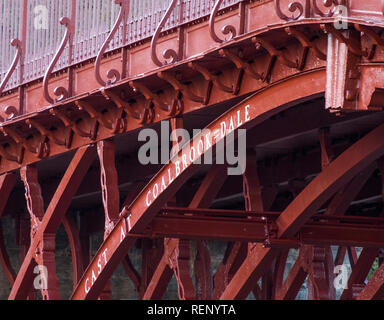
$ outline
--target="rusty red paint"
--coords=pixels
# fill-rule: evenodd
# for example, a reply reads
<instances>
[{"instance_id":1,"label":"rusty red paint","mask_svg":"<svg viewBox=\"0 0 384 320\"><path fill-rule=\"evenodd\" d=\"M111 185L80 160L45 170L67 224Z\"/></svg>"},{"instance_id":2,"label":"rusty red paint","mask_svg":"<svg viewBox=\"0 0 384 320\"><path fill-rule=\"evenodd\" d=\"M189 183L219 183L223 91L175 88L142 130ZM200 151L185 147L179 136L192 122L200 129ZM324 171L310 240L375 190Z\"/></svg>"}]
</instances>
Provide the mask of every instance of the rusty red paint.
<instances>
[{"instance_id":1,"label":"rusty red paint","mask_svg":"<svg viewBox=\"0 0 384 320\"><path fill-rule=\"evenodd\" d=\"M45 234L50 235L47 240L51 245L54 240L54 235L59 227L69 205L84 176L92 163L95 155L95 151L93 147L87 147L78 150L68 168L41 221L40 225L36 231L34 238L31 240L31 244L13 286L9 299L20 299L24 298L28 295L33 279L33 270L35 266L35 260L36 250ZM51 276L56 276L55 273Z\"/></svg>"},{"instance_id":2,"label":"rusty red paint","mask_svg":"<svg viewBox=\"0 0 384 320\"><path fill-rule=\"evenodd\" d=\"M63 87L59 87L55 88L54 93L58 98L56 99L52 98L48 91L48 81L55 66L63 52L73 32L71 25L72 23L70 19L64 16L60 21L60 25L61 24L66 26L66 32L58 50L44 75L43 85L44 89L44 96L48 103L53 104L69 97L69 91Z\"/></svg>"},{"instance_id":3,"label":"rusty red paint","mask_svg":"<svg viewBox=\"0 0 384 320\"><path fill-rule=\"evenodd\" d=\"M281 215L276 222L279 230L278 237L285 237L294 234L313 213L325 201L362 170L367 167L374 161L381 156L384 151L382 143L376 139L376 135L380 130L384 130L384 126L382 125L361 140L346 151L340 156L303 190ZM250 282L259 276L274 257L277 252L272 249L266 249L259 245L254 250L253 254L248 256L231 282L221 297L221 299L232 299L246 296L250 290ZM319 182L322 187L318 187ZM348 166L344 165L348 162Z\"/></svg>"},{"instance_id":4,"label":"rusty red paint","mask_svg":"<svg viewBox=\"0 0 384 320\"><path fill-rule=\"evenodd\" d=\"M155 29L159 20L158 15L165 12L164 4L167 5L166 1L150 0L145 8L141 1L117 1L123 5L127 20L121 29L121 18L117 19L115 26L111 29L116 13L112 0L102 3L94 0L90 6L79 6L75 0L75 6L70 9L70 2L58 2L59 10L68 15L72 12L72 18L76 26L80 27L80 30L73 30L73 44L66 56L74 59L70 62L64 56L58 59L55 71L67 69L72 63L80 63L96 57L104 54L109 44L109 50L114 50L129 44L133 44L153 36ZM5 52L5 61L10 63L10 55L9 44L12 37L17 38L19 34L26 36L21 40L25 41L24 50L25 63L20 68L21 78L14 76L6 88L11 89L16 87L25 81L33 81L44 76L45 71L43 66L51 56L51 52L58 44L61 31L57 26L60 17L53 15L54 9L50 3L47 7L49 15L47 30L51 30L47 37L39 30L33 29L35 14L34 9L40 5L38 0L29 1L28 5L23 5L25 0L12 1L8 11L10 15L5 14L5 23L11 25L12 33L0 35L0 46L1 52ZM170 13L170 20L163 26L166 31L178 26L201 18L210 14L212 5L210 0L202 0L198 9L191 5L191 0L187 0L185 5L179 5L175 11ZM237 4L240 0L224 0L221 8L227 8ZM124 29L125 33L111 31L107 37L108 31L113 30ZM5 77L4 70L0 69L1 78ZM24 17L20 25L16 19ZM179 20L176 16L176 12L181 12ZM128 10L136 14L128 16ZM99 78L102 84L104 87L104 80ZM104 41L102 50L98 51ZM113 80L117 74L113 72ZM37 43L42 43L42 46L37 46Z\"/></svg>"},{"instance_id":5,"label":"rusty red paint","mask_svg":"<svg viewBox=\"0 0 384 320\"><path fill-rule=\"evenodd\" d=\"M330 1L324 1L323 6L327 8L334 7L327 12L323 12L318 5L317 0L306 0L302 2L300 1L290 2L288 9L292 14L292 16L287 16L281 8L280 0L275 0L275 7L277 15L283 20L287 21L296 20L300 19L301 17L306 18L310 18L312 13L319 16L324 17L331 17L336 13L332 10L335 6L340 5L347 5L345 0L336 1L338 0Z\"/></svg>"},{"instance_id":6,"label":"rusty red paint","mask_svg":"<svg viewBox=\"0 0 384 320\"><path fill-rule=\"evenodd\" d=\"M102 79L100 73L100 68L101 60L109 45L119 28L121 23L126 24L125 20L127 19L129 13L130 1L116 0L114 4L119 4L121 8L117 19L110 33L100 49L97 56L95 63L95 76L98 83L103 87L114 83L120 80L121 76L120 72L114 69L108 70L107 75L108 79L107 82Z\"/></svg>"},{"instance_id":7,"label":"rusty red paint","mask_svg":"<svg viewBox=\"0 0 384 320\"><path fill-rule=\"evenodd\" d=\"M231 34L229 38L225 40L220 39L217 35L216 31L215 30L215 19L223 0L217 0L211 14L209 22L210 28L210 34L212 38L215 42L222 43L225 41L229 41L235 37L236 37L237 33L235 27L231 25L227 25L222 28L222 33L225 35Z\"/></svg>"},{"instance_id":8,"label":"rusty red paint","mask_svg":"<svg viewBox=\"0 0 384 320\"><path fill-rule=\"evenodd\" d=\"M16 47L16 53L13 61L9 70L0 84L0 94L3 92L8 82L12 75L15 71L18 64L20 60L22 51L21 45L21 41L17 39L13 39L10 44L12 45L10 46Z\"/></svg>"},{"instance_id":9,"label":"rusty red paint","mask_svg":"<svg viewBox=\"0 0 384 320\"><path fill-rule=\"evenodd\" d=\"M9 198L8 172L19 168L26 192L26 205L32 221L32 229L18 216L19 242L24 262L16 279L0 238L0 260L10 282L14 283L10 299L32 297L30 290L34 265L46 264L50 271L49 290L42 291L43 298L60 299L54 260L55 232L62 221L70 238L73 263L75 299L111 298L110 278L119 261L125 261L125 269L143 298L161 298L172 275L176 277L180 299L211 298L244 298L251 291L260 299L289 299L294 297L305 277L309 275L310 298L319 299L334 298L330 244L342 245L337 262L348 252L354 271L350 290L343 296L351 298L382 297L382 268L364 289L367 267L377 255L375 250L365 252L358 261L354 245L381 246L381 227L364 226L364 223L382 223L377 221L341 217L370 180L376 166L369 164L383 152L381 142L375 140L382 132L381 126L336 159L332 144L329 119L312 119L314 132L320 125L318 170L324 171L307 186L305 179L286 172L288 167L277 165L284 172L279 175L295 199L280 215L261 211L273 204L279 189L264 185L258 174L257 156L251 154L243 183L246 210L257 208L261 216L254 212L256 221L242 212L240 221L231 220L238 212L228 212L229 220L218 220L220 213L206 210L218 192L212 185L220 185L226 175L203 181L188 208L169 208L175 201L174 195L200 167L191 164L218 142L210 136L202 134L175 155L174 162L161 169L137 196L137 190L128 196L120 215L118 178L120 173L115 166L115 147L112 138L170 117L174 128L182 125L192 111L209 112L211 106L229 104L252 93L256 94L218 118L208 126L222 139L229 132L240 128L265 130L264 142L274 135L272 122L281 120L292 106L325 94L328 110L346 116L346 111L382 110L382 88L381 66L383 42L378 29L382 28L382 6L375 0L365 2L368 12L356 1L348 1L350 24L349 36L333 27L336 4L346 5L345 1L296 1L286 8L278 0L259 3L244 1L165 1L114 1L121 6L120 14L112 1L98 2L91 8L77 5L77 1L59 2L60 9L71 23L56 55L49 56L59 45L63 30L49 7L51 34L42 42L42 34L27 28L35 1L17 0L11 6L13 38L21 38L18 51L3 83L1 119L8 122L1 126L0 165L4 180L0 196ZM92 224L83 218L79 236L71 216L64 215L95 155L93 143L97 143L101 170L101 192L104 210L105 241L82 277L88 259L85 226ZM42 212L42 194L37 177L36 162L86 146L77 153L46 212ZM215 277L213 289L209 255L203 240L208 239L233 241L256 241L262 244L232 244ZM137 273L126 254L137 238L144 238L142 274ZM281 280L289 247L303 246L301 256L285 283ZM189 274L190 245L184 237L198 240L198 254L195 263L196 289ZM317 207L333 195L322 217L312 216L324 225L311 227L305 225ZM159 49L169 49L163 58L171 60L166 64L156 56ZM10 64L9 41L0 43ZM23 17L19 32L12 20L18 14ZM225 40L218 35L218 24L231 37ZM255 228L250 234L240 232L247 222ZM51 86L57 86L58 100L48 95ZM231 194L242 189L231 185L224 191ZM104 70L111 70L107 82L100 76ZM298 135L307 126L300 124L294 130ZM96 63L87 68L88 60L96 57ZM45 71L43 85L30 81L42 78ZM221 226L221 232L212 233L213 226ZM53 107L46 108L42 93ZM84 36L82 31L95 29L94 33ZM158 268L151 268L151 259L159 264ZM261 286L254 286L258 277L262 277ZM91 21L92 13L103 21ZM163 241L155 237L175 237ZM155 246L159 253L154 255L151 245ZM198 229L204 217L206 225ZM308 167L307 158L300 163ZM184 213L194 218L185 219Z\"/></svg>"},{"instance_id":10,"label":"rusty red paint","mask_svg":"<svg viewBox=\"0 0 384 320\"><path fill-rule=\"evenodd\" d=\"M162 203L179 188L185 178L191 176L199 167L195 165L191 166L193 160L192 151L199 141L203 141L203 148L200 155L195 154L196 159L215 145L217 141L222 139L230 132L242 127L248 127L273 115L279 108L273 108L276 104L277 94L282 98L278 85L270 90L276 93L273 99L269 94L269 99L264 99L263 105L267 108L260 112L260 106L256 107L256 100L262 99L263 93L255 95L253 99L248 99L242 103L234 107L220 118L210 124L207 128L212 132L219 131L219 136L217 140L213 140L213 137L200 134L194 138L193 143L188 144L176 155L171 163L167 165L157 174L129 207L124 208L121 214L123 218L116 226L99 250L93 261L88 268L71 299L91 299L97 297L97 290L101 289L108 273L114 268L121 257L122 252L126 251L132 243L132 238L127 237L127 234L138 232L143 229L150 220L154 213L160 208ZM307 76L303 76L300 83L304 84ZM103 262L100 269L97 266L97 262ZM227 130L222 132L225 123ZM313 86L310 90L316 90ZM302 92L302 94L308 94L308 92ZM312 73L312 77L317 76Z\"/></svg>"},{"instance_id":11,"label":"rusty red paint","mask_svg":"<svg viewBox=\"0 0 384 320\"><path fill-rule=\"evenodd\" d=\"M168 20L177 3L177 0L172 0L165 14L161 20L152 38L151 47L151 56L152 60L156 65L160 67L166 64L175 62L178 60L179 54L175 52L175 51L171 49L166 49L168 50L164 51L163 56L166 60L171 60L169 61L161 62L158 57L157 54L156 50L157 46L157 42L159 38L161 32Z\"/></svg>"}]
</instances>

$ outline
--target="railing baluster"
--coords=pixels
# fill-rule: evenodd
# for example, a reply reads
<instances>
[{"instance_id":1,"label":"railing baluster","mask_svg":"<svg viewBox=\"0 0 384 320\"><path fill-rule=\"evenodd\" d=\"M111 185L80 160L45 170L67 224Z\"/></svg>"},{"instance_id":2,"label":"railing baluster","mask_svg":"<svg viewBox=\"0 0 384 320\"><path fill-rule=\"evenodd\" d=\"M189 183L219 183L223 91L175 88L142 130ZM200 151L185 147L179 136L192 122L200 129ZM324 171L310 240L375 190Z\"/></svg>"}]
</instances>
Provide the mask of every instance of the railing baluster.
<instances>
[{"instance_id":1,"label":"railing baluster","mask_svg":"<svg viewBox=\"0 0 384 320\"><path fill-rule=\"evenodd\" d=\"M70 1L65 0L8 0L5 5L0 7L0 13L3 19L3 24L11 26L10 30L0 30L0 49L2 53L0 63L0 81L4 78L12 62L15 52L9 44L12 38L18 38L23 31L18 29L24 28L24 34L22 56L22 63L8 81L5 90L17 87L22 83L29 82L43 77L47 65L53 58L57 47L64 34L63 28L59 27L58 21L61 16L69 16ZM77 18L75 24L77 30L71 51L66 46L65 51L58 61L53 71L57 71L67 68L70 62L78 63L95 57L106 38L116 18L117 13L113 4L113 0L77 0L75 10ZM132 0L130 4L130 13L125 25L119 27L115 35L110 42L109 50L125 46L144 39L153 36L171 1L167 0ZM162 29L162 32L207 15L211 13L214 0L179 0ZM39 5L46 6L48 15L48 28L44 30L36 30L34 26L36 13L34 9ZM220 8L224 8L240 1L238 0L224 0ZM19 24L22 18L24 1L26 1L25 9L28 13L25 17L24 25Z\"/></svg>"},{"instance_id":2,"label":"railing baluster","mask_svg":"<svg viewBox=\"0 0 384 320\"><path fill-rule=\"evenodd\" d=\"M1 60L0 67L1 65L0 80L0 94L7 87L15 87L21 80L20 67L20 63L22 60L22 44L19 39L21 31L21 25L19 21L22 18L21 1L17 0L8 3L10 7L3 6L1 14L4 18L3 25L9 26L9 29L3 28L0 34L0 40L3 42L0 44L1 56ZM16 47L16 55L15 51L12 47Z\"/></svg>"},{"instance_id":3,"label":"railing baluster","mask_svg":"<svg viewBox=\"0 0 384 320\"><path fill-rule=\"evenodd\" d=\"M70 80L68 85L69 89L63 87L59 87L55 88L54 92L58 99L53 99L50 95L48 91L48 82L51 75L54 71L55 67L63 53L67 45L71 48L71 43L73 40L73 36L75 32L75 21L76 17L74 16L77 10L74 10L75 2L77 0L71 0L71 10L70 14L71 14L70 18L64 17L60 19L60 24L65 25L66 29L65 34L57 51L54 57L45 73L43 83L43 90L44 96L47 101L52 104L57 101L67 98L72 92L71 84ZM61 6L59 12L66 14L69 13L66 7ZM68 55L63 57L67 58L66 66L71 65L70 55Z\"/></svg>"},{"instance_id":4,"label":"railing baluster","mask_svg":"<svg viewBox=\"0 0 384 320\"><path fill-rule=\"evenodd\" d=\"M110 43L113 39L120 26L121 22L125 23L125 21L128 15L129 4L125 1L121 0L115 0L115 3L120 5L120 12L110 33L107 37L100 50L96 59L95 66L95 76L97 81L100 85L104 86L112 84L121 79L121 75L119 71L112 69L107 72L107 76L109 80L105 81L101 78L100 71L100 67L102 58L108 47ZM113 16L111 13L110 17L113 18Z\"/></svg>"}]
</instances>

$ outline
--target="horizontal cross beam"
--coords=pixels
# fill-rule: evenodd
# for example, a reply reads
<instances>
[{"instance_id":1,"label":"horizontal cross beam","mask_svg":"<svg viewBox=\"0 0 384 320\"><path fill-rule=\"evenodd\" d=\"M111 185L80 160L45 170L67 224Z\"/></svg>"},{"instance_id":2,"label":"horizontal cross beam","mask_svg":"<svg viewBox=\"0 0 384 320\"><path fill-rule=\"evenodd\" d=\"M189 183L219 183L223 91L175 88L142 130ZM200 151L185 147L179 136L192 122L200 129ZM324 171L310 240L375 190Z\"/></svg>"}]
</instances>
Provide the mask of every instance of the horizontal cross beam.
<instances>
[{"instance_id":1,"label":"horizontal cross beam","mask_svg":"<svg viewBox=\"0 0 384 320\"><path fill-rule=\"evenodd\" d=\"M243 218L210 216L157 216L149 225L146 232L139 234L132 234L131 237L149 238L158 237L170 237L175 238L208 240L227 241L265 242L265 224L261 219L253 218L246 218L247 212L243 211ZM345 223L325 222L312 222L302 227L298 233L293 237L276 240L271 239L271 247L297 247L303 244L352 246L371 247L383 247L384 243L384 225L381 224L383 219L378 219L361 217L362 220L371 221L372 223L376 220L376 224ZM360 217L350 217L357 222ZM220 210L212 210L212 212L220 212ZM277 216L280 214L276 213L273 215Z\"/></svg>"}]
</instances>

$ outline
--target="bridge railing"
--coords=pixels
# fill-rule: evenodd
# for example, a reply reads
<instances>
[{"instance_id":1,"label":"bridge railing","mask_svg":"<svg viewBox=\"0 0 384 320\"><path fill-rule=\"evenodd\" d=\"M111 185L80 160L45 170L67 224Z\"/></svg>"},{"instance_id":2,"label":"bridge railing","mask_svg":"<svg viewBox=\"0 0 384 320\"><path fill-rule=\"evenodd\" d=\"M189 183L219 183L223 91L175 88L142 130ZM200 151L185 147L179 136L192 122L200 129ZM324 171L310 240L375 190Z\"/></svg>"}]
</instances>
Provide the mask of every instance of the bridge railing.
<instances>
[{"instance_id":1,"label":"bridge railing","mask_svg":"<svg viewBox=\"0 0 384 320\"><path fill-rule=\"evenodd\" d=\"M0 82L3 79L8 69L11 65L15 55L15 50L10 44L12 39L20 38L20 26L22 14L22 0L1 0L0 3L0 71ZM16 71L11 77L8 82L7 87L14 87L18 85L19 81L18 74L19 68L19 64Z\"/></svg>"},{"instance_id":2,"label":"bridge railing","mask_svg":"<svg viewBox=\"0 0 384 320\"><path fill-rule=\"evenodd\" d=\"M43 77L45 72L53 58L64 36L65 27L59 23L61 18L75 16L74 33L71 50L66 46L55 66L54 71L64 69L70 64L76 64L96 57L98 52L112 28L118 16L120 7L114 0L0 0L0 83L4 80L15 58L17 50L16 46L11 46L11 40L18 38L21 42L21 51L20 63L17 63L5 85L4 91ZM128 45L152 36L172 0L131 0L129 13L125 27L121 24L113 39L109 44L108 51ZM186 23L208 16L215 4L216 0L179 0L163 30L165 31ZM225 8L235 4L241 0L224 0L219 8ZM71 57L68 56L71 51Z\"/></svg>"}]
</instances>

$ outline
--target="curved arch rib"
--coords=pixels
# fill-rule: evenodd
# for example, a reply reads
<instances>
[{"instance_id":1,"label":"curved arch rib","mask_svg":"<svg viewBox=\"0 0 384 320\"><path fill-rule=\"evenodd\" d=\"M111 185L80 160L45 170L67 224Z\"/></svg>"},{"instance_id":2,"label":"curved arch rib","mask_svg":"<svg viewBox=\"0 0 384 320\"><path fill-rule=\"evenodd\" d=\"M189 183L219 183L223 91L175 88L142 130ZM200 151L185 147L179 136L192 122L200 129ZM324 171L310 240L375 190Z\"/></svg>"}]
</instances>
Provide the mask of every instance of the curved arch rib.
<instances>
[{"instance_id":1,"label":"curved arch rib","mask_svg":"<svg viewBox=\"0 0 384 320\"><path fill-rule=\"evenodd\" d=\"M84 269L82 250L80 242L79 233L75 223L70 216L66 215L63 219L62 223L66 231L70 246L71 251L73 275L73 284L75 288L79 280Z\"/></svg>"},{"instance_id":2,"label":"curved arch rib","mask_svg":"<svg viewBox=\"0 0 384 320\"><path fill-rule=\"evenodd\" d=\"M95 150L94 146L88 146L79 148L72 159L63 177L54 194L41 222L41 225L32 241L22 264L20 268L8 299L13 300L26 298L32 285L34 277L33 270L36 265L34 258L36 250L41 240L46 235L55 234L63 219L73 197L76 193L83 179L94 159L95 155Z\"/></svg>"},{"instance_id":3,"label":"curved arch rib","mask_svg":"<svg viewBox=\"0 0 384 320\"><path fill-rule=\"evenodd\" d=\"M384 141L380 138L384 133L384 123L349 148L336 159L307 186L283 212L276 221L278 228L278 238L285 238L294 235L307 220L333 195L342 187L350 181L359 173L384 154ZM252 288L252 284L266 271L279 251L276 249L264 248L263 245L257 245L254 250L250 253L226 288L220 299L245 299Z\"/></svg>"},{"instance_id":4,"label":"curved arch rib","mask_svg":"<svg viewBox=\"0 0 384 320\"><path fill-rule=\"evenodd\" d=\"M8 200L11 193L15 185L16 181L16 175L12 173L8 173L0 176L0 217L2 216ZM16 274L14 270L10 261L8 253L5 246L3 234L1 220L0 223L0 263L3 269L3 272L12 286L16 278Z\"/></svg>"},{"instance_id":5,"label":"curved arch rib","mask_svg":"<svg viewBox=\"0 0 384 320\"><path fill-rule=\"evenodd\" d=\"M76 300L89 299L96 299L104 287L106 282L134 242L135 238L127 236L128 233L135 234L144 229L158 211L175 192L199 169L198 165L192 166L190 161L183 167L181 160L183 154L190 154L189 152L199 141L207 139L203 132L184 146L168 165L164 166L137 197L130 206L125 208L121 213L121 218L109 236L104 242L85 272L71 298ZM208 126L210 132L220 131L224 122L229 129L231 121L235 126L235 130L241 128L248 129L267 120L274 115L292 106L291 102L322 94L325 87L325 70L321 69L310 73L304 73L300 77L281 82L257 93L235 106ZM207 151L225 136L221 135L216 141L210 140L210 144L204 143L203 153ZM162 181L166 186L165 190L160 188ZM290 90L294 85L298 90ZM155 197L152 196L155 191ZM101 265L100 269L97 264Z\"/></svg>"}]
</instances>

